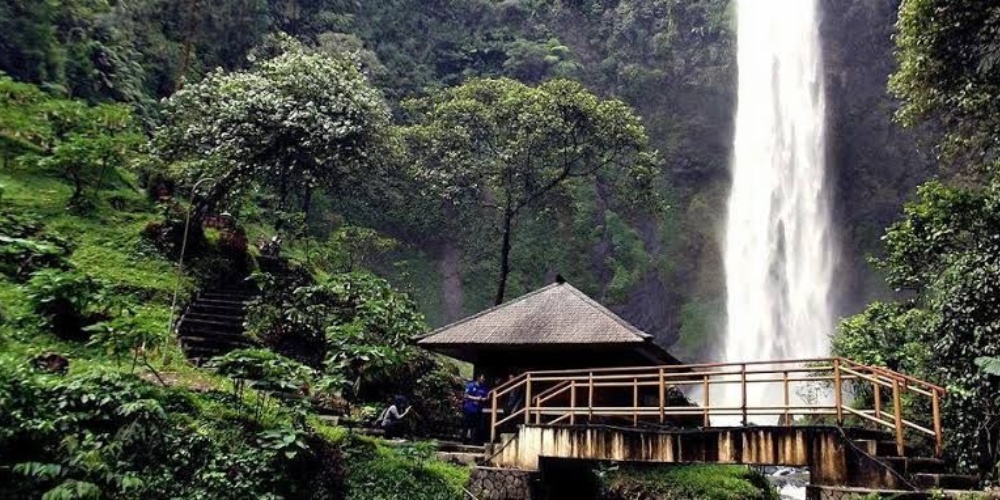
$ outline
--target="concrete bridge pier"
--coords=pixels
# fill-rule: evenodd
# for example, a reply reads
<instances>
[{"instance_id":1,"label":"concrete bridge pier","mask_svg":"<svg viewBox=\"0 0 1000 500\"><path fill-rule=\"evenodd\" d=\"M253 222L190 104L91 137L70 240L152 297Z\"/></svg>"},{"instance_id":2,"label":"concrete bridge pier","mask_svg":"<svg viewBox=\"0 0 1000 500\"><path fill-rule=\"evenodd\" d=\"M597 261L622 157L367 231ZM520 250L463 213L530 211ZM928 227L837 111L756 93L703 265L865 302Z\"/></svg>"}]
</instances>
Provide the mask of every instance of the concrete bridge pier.
<instances>
[{"instance_id":1,"label":"concrete bridge pier","mask_svg":"<svg viewBox=\"0 0 1000 500\"><path fill-rule=\"evenodd\" d=\"M848 438L840 428L829 426L774 426L677 430L644 429L603 426L543 426L525 425L515 434L506 436L494 449L490 462L495 467L519 469L525 471L538 471L540 459L550 458L621 462L668 463L705 463L809 467L812 484L820 486L853 486L894 490L907 488L902 476L870 456L853 444L854 439L884 439L884 434L875 431L853 430Z\"/></svg>"}]
</instances>

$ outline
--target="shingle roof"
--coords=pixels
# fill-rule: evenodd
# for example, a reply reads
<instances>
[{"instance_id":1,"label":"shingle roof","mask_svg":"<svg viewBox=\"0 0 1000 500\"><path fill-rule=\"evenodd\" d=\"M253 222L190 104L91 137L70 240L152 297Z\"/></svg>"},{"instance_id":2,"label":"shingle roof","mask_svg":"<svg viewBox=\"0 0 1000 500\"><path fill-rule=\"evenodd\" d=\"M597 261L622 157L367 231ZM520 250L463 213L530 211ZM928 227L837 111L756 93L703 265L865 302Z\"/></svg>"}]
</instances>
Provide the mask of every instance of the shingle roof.
<instances>
[{"instance_id":1,"label":"shingle roof","mask_svg":"<svg viewBox=\"0 0 1000 500\"><path fill-rule=\"evenodd\" d=\"M639 330L622 319L609 310L567 283L555 283L518 298L438 329L417 339L417 344L423 346L469 344L515 345L522 344L609 344L646 342L651 336Z\"/></svg>"}]
</instances>

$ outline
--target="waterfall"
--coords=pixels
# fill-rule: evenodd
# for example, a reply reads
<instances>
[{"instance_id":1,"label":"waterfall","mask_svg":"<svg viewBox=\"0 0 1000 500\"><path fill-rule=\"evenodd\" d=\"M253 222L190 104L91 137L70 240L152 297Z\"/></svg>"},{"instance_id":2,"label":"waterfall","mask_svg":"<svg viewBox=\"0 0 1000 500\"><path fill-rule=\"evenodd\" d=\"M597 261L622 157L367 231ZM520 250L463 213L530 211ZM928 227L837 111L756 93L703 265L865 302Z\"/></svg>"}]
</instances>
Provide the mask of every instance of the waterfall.
<instances>
[{"instance_id":1,"label":"waterfall","mask_svg":"<svg viewBox=\"0 0 1000 500\"><path fill-rule=\"evenodd\" d=\"M836 253L832 231L828 194L825 189L825 102L818 20L818 0L738 0L738 49L739 87L731 190L724 247L728 321L723 354L727 362L819 357L829 355L829 336L833 331L832 285ZM748 405L781 405L783 396L779 387L759 383L748 387ZM740 402L739 384L729 384L721 396L730 406Z\"/></svg>"}]
</instances>

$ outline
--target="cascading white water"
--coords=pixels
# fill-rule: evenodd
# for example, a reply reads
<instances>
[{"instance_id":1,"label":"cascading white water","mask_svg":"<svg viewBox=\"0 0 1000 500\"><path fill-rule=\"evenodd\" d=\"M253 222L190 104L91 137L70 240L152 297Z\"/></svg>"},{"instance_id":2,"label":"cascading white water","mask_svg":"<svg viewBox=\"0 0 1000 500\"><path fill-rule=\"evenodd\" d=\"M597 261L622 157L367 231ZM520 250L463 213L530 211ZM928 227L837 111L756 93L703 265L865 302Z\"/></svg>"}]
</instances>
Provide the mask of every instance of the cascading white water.
<instances>
[{"instance_id":1,"label":"cascading white water","mask_svg":"<svg viewBox=\"0 0 1000 500\"><path fill-rule=\"evenodd\" d=\"M724 359L730 362L821 357L829 354L829 336L833 329L832 286L835 258L829 203L824 187L825 104L817 0L738 0L738 53L739 83L734 162L724 251L727 291L728 323L724 346ZM782 405L782 390L769 384L749 385L747 398L749 406ZM730 383L722 396L730 407L741 400L739 385Z\"/></svg>"}]
</instances>

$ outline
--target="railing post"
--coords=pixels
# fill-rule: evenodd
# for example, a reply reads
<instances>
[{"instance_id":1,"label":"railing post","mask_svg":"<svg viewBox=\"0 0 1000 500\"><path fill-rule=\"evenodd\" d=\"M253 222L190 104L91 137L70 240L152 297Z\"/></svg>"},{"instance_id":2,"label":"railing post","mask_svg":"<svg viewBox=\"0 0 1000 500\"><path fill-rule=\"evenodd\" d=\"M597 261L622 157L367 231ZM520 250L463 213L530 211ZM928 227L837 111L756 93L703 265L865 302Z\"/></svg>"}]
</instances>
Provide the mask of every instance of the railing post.
<instances>
[{"instance_id":1,"label":"railing post","mask_svg":"<svg viewBox=\"0 0 1000 500\"><path fill-rule=\"evenodd\" d=\"M661 367L659 370L659 422L662 424L665 420L666 391L665 384L664 369Z\"/></svg>"},{"instance_id":2,"label":"railing post","mask_svg":"<svg viewBox=\"0 0 1000 500\"><path fill-rule=\"evenodd\" d=\"M895 422L895 434L897 449L898 456L904 456L905 448L903 430L900 383L898 379L894 378L893 381L893 402Z\"/></svg>"},{"instance_id":3,"label":"railing post","mask_svg":"<svg viewBox=\"0 0 1000 500\"><path fill-rule=\"evenodd\" d=\"M748 423L747 400L747 387L746 364L741 364L741 397L742 419L742 425L747 427Z\"/></svg>"},{"instance_id":4,"label":"railing post","mask_svg":"<svg viewBox=\"0 0 1000 500\"><path fill-rule=\"evenodd\" d=\"M572 379L571 383L571 387L570 416L570 424L575 426L575 419L576 397L576 381Z\"/></svg>"},{"instance_id":5,"label":"railing post","mask_svg":"<svg viewBox=\"0 0 1000 500\"><path fill-rule=\"evenodd\" d=\"M881 383L877 382L873 384L874 386L874 408L875 416L878 420L882 418L881 403ZM876 380L879 381L881 380L876 373Z\"/></svg>"},{"instance_id":6,"label":"railing post","mask_svg":"<svg viewBox=\"0 0 1000 500\"><path fill-rule=\"evenodd\" d=\"M785 425L790 427L791 423L791 419L789 411L790 402L789 381L789 373L786 369L783 373L783 385L784 413Z\"/></svg>"},{"instance_id":7,"label":"railing post","mask_svg":"<svg viewBox=\"0 0 1000 500\"><path fill-rule=\"evenodd\" d=\"M709 390L710 390L709 378L706 373L703 377L703 427L707 428L710 427L710 405L711 407Z\"/></svg>"},{"instance_id":8,"label":"railing post","mask_svg":"<svg viewBox=\"0 0 1000 500\"><path fill-rule=\"evenodd\" d=\"M935 435L935 457L940 459L943 454L943 438L941 422L940 405L939 393L937 389L931 389L932 393L933 424Z\"/></svg>"},{"instance_id":9,"label":"railing post","mask_svg":"<svg viewBox=\"0 0 1000 500\"><path fill-rule=\"evenodd\" d=\"M638 407L639 403L638 394L638 379L633 377L633 426L638 426Z\"/></svg>"},{"instance_id":10,"label":"railing post","mask_svg":"<svg viewBox=\"0 0 1000 500\"><path fill-rule=\"evenodd\" d=\"M589 372L588 407L588 425L592 422L593 415L594 401L594 387L593 372Z\"/></svg>"},{"instance_id":11,"label":"railing post","mask_svg":"<svg viewBox=\"0 0 1000 500\"><path fill-rule=\"evenodd\" d=\"M834 358L834 384L836 413L838 426L843 426L843 413L842 390L841 367L841 362L839 358Z\"/></svg>"},{"instance_id":12,"label":"railing post","mask_svg":"<svg viewBox=\"0 0 1000 500\"><path fill-rule=\"evenodd\" d=\"M530 419L532 404L532 395L531 376L530 372L526 374L525 385L525 409L524 424L530 424Z\"/></svg>"},{"instance_id":13,"label":"railing post","mask_svg":"<svg viewBox=\"0 0 1000 500\"><path fill-rule=\"evenodd\" d=\"M497 393L494 389L491 394L491 416L490 439L491 443L495 442L496 438L497 422L497 412L498 410Z\"/></svg>"}]
</instances>

